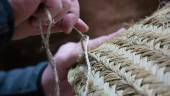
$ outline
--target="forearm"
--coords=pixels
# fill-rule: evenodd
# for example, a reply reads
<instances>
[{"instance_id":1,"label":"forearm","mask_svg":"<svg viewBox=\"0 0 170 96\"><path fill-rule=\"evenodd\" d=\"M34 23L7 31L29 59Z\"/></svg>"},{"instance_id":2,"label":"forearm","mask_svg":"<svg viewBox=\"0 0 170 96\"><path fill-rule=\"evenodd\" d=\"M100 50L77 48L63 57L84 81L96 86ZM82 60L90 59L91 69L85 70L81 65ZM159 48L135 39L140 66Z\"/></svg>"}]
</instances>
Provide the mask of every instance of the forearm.
<instances>
[{"instance_id":1,"label":"forearm","mask_svg":"<svg viewBox=\"0 0 170 96\"><path fill-rule=\"evenodd\" d=\"M0 96L5 96L3 95L12 96L16 95L23 96L41 96L43 95L43 91L41 87L41 76L45 68L46 68L47 62L43 63L42 63L34 67L30 67L23 69L18 69L7 72L0 72Z\"/></svg>"}]
</instances>

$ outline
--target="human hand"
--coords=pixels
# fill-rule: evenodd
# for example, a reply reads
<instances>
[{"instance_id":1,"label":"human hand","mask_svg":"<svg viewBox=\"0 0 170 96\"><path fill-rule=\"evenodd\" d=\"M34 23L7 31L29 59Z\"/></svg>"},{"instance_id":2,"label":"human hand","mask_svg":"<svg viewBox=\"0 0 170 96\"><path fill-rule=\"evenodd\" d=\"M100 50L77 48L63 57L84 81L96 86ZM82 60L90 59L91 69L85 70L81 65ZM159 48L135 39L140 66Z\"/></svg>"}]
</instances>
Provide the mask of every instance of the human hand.
<instances>
[{"instance_id":1,"label":"human hand","mask_svg":"<svg viewBox=\"0 0 170 96\"><path fill-rule=\"evenodd\" d=\"M71 66L73 66L79 57L83 52L82 48L80 43L74 43L70 42L72 43L68 43L60 47L57 53L55 54L54 59L57 65L57 69L59 77L59 83L61 96L73 96L74 94L74 90L73 92L72 88L68 82L67 75L69 70ZM45 92L48 96L50 93L54 93L54 85L55 83L52 70L50 66L47 66L47 67L43 73L42 78L42 85ZM124 31L124 29L122 29L118 31L117 32L110 35L100 37L89 41L88 47L89 49L93 49L97 47L103 43L104 42L109 40L113 38L116 34L117 33Z\"/></svg>"},{"instance_id":2,"label":"human hand","mask_svg":"<svg viewBox=\"0 0 170 96\"><path fill-rule=\"evenodd\" d=\"M47 20L46 12L41 10L39 10L39 6L43 4L47 6L47 7L50 11L51 14L52 12L52 16L54 20L54 21L58 21L53 25L52 32L61 32L70 33L71 31L74 27L83 32L87 31L88 30L88 26L79 18L79 12L80 8L79 7L78 0L9 0L15 16L16 26L15 35L14 33L13 39L20 39L25 38L30 36L39 35L40 33L38 24L39 24L38 20L39 18L43 18L44 23L46 23L46 24L42 27L47 28ZM61 20L62 18L62 22Z\"/></svg>"}]
</instances>

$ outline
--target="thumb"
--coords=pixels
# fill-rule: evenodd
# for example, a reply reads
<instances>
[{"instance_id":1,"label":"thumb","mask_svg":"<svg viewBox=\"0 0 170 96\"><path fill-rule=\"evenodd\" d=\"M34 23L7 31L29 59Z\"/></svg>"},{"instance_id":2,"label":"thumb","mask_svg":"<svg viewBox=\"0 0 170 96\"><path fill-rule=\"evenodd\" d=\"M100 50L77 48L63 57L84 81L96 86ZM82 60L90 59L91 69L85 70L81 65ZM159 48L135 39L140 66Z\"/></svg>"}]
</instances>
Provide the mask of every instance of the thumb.
<instances>
[{"instance_id":1,"label":"thumb","mask_svg":"<svg viewBox=\"0 0 170 96\"><path fill-rule=\"evenodd\" d=\"M81 32L87 32L89 30L89 26L81 19L79 18L77 22L74 26L75 28Z\"/></svg>"}]
</instances>

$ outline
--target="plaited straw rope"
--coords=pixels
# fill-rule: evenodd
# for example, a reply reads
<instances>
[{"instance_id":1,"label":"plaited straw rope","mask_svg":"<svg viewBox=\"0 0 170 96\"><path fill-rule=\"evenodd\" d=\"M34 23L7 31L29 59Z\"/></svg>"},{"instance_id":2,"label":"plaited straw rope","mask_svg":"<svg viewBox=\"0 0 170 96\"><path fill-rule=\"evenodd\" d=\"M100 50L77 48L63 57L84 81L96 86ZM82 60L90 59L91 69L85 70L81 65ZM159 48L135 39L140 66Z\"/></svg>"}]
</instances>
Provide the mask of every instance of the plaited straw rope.
<instances>
[{"instance_id":1,"label":"plaited straw rope","mask_svg":"<svg viewBox=\"0 0 170 96\"><path fill-rule=\"evenodd\" d=\"M97 60L93 57L91 57L92 59L92 63L91 63L93 67L93 71L94 69L93 73L99 73L97 74L94 75L96 81L98 81L98 77L100 80L101 78L102 83L98 83L101 85L98 85L99 86L103 87L102 86L103 86L104 92L103 93L107 96L112 94L112 96L115 96L117 94L120 96L124 96L128 95L133 96L140 96L136 90L127 84L125 80L122 80L120 76L118 75L109 68L108 68L105 66L104 65L102 62L96 61ZM101 84L104 83L103 84L103 85ZM99 74L99 77L98 75ZM97 85L97 82L96 84Z\"/></svg>"},{"instance_id":2,"label":"plaited straw rope","mask_svg":"<svg viewBox=\"0 0 170 96\"><path fill-rule=\"evenodd\" d=\"M121 53L125 55L123 56L126 57L133 61L135 65L136 64L137 64L142 67L143 67L147 70L153 71L152 72L153 74L159 77L161 81L163 81L167 84L169 85L169 81L167 77L169 77L168 73L169 71L169 67L165 67L168 65L169 59L168 57L160 52L154 50L150 50L150 49L144 46L138 45L129 44L128 42L123 41L119 40L121 41L117 41L117 45L116 43L115 45L116 42L114 42L113 46L120 46L117 51L120 50ZM161 61L163 60L163 62L159 62ZM121 44L123 45L118 45ZM158 62L160 63L155 63Z\"/></svg>"},{"instance_id":3,"label":"plaited straw rope","mask_svg":"<svg viewBox=\"0 0 170 96\"><path fill-rule=\"evenodd\" d=\"M141 96L141 95L137 93L137 92L134 88L130 86L123 80L122 80L120 76L119 76L109 68L105 67L101 62L96 61L96 59L92 57L90 57L91 59L90 58L92 68L92 72L93 76L90 77L90 82L91 82L89 88L88 96ZM83 93L83 90L84 86L78 86L84 84L85 84L85 82L86 78L85 78L81 81L80 82L80 78L82 78L85 76L82 74L86 74L86 70L83 69L83 66L85 65L80 65L82 66L76 67L76 71L69 72L70 77L68 78L78 78L71 81L70 81L72 85L77 85L77 87L74 86L76 93L79 96ZM92 81L93 79L95 82ZM73 73L76 72L78 73Z\"/></svg>"},{"instance_id":4,"label":"plaited straw rope","mask_svg":"<svg viewBox=\"0 0 170 96\"><path fill-rule=\"evenodd\" d=\"M156 77L149 72L144 69L134 65L133 64L132 62L125 58L120 54L119 54L121 50L119 51L117 46L113 46L110 44L106 45L106 44L102 46L105 48L100 47L102 52L97 51L93 53L92 51L92 56L99 60L96 61L101 61L106 67L110 68L114 71L120 76L125 79L128 84L132 86L141 94L148 96L155 96L157 94L162 94L160 93L169 94L168 87L164 86L164 84L157 79L156 78ZM154 87L152 86L156 86L159 85L159 87ZM128 55L127 53L126 55ZM103 53L105 54L102 54ZM118 54L120 55L117 55ZM163 88L165 89L162 89Z\"/></svg>"},{"instance_id":5,"label":"plaited straw rope","mask_svg":"<svg viewBox=\"0 0 170 96\"><path fill-rule=\"evenodd\" d=\"M110 41L105 43L99 47L91 51L87 54L89 54L92 70L90 78L90 83L88 96L170 96L170 49L170 28L169 24L170 4L167 4L164 8L160 9L151 16L142 21L137 23L126 30L126 32L120 34L119 36L115 37ZM83 65L83 62L78 62L79 64L74 68L70 69L68 76L69 82L74 88L76 95L81 96L81 95L85 89L85 84L87 73L87 66ZM123 86L120 90L120 85Z\"/></svg>"}]
</instances>

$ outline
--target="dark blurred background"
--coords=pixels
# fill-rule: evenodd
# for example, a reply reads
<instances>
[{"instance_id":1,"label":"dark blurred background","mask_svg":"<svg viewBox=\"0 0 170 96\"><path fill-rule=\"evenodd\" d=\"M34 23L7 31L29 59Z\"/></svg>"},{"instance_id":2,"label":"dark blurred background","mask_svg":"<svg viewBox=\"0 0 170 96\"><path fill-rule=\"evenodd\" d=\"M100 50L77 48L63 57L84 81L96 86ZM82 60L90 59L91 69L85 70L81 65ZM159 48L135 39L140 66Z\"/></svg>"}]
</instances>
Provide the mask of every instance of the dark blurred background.
<instances>
[{"instance_id":1,"label":"dark blurred background","mask_svg":"<svg viewBox=\"0 0 170 96\"><path fill-rule=\"evenodd\" d=\"M157 10L159 4L158 0L79 0L81 8L81 18L90 26L90 30L87 34L92 38L111 33L122 27L126 27L136 21L140 20L145 17L150 15L151 14L156 10ZM7 70L15 68L28 66L37 64L37 63L47 59L44 50L42 46L41 38L38 36L34 37L27 38L23 40L17 41L13 41L11 45L7 45L9 46L1 53L0 54L0 69L3 70ZM51 43L51 49L53 53L55 53L59 47L61 45L69 41L73 41L76 42L80 39L78 34L75 34L77 33L73 31L71 35L65 35L61 33L59 34L54 34L52 35L50 45Z\"/></svg>"}]
</instances>

